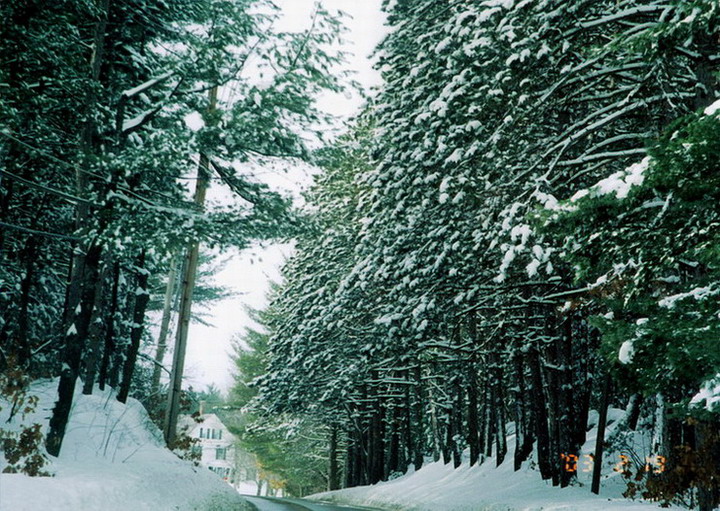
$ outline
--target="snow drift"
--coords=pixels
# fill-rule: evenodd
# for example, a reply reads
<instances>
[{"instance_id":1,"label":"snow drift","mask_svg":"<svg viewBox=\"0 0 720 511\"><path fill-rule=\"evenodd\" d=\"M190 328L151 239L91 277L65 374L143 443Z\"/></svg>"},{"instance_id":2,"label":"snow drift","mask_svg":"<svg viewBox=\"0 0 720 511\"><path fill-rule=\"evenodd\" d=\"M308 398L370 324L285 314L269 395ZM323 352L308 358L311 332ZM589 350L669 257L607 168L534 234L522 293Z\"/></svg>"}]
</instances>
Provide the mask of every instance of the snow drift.
<instances>
[{"instance_id":1,"label":"snow drift","mask_svg":"<svg viewBox=\"0 0 720 511\"><path fill-rule=\"evenodd\" d=\"M168 510L187 511L194 510L251 509L237 493L209 470L180 459L164 447L161 432L150 420L143 406L137 400L129 399L127 405L118 402L112 390L100 391L96 389L94 395L81 395L79 385L59 458L48 457L51 463L44 468L53 477L30 477L23 474L0 474L0 509L18 511L85 511ZM40 398L35 410L24 417L17 415L8 423L9 407L6 402L0 402L0 430L18 433L24 426L40 423L45 431L56 397L57 380L34 383L29 393ZM8 462L0 451L0 471L7 467Z\"/></svg>"}]
</instances>

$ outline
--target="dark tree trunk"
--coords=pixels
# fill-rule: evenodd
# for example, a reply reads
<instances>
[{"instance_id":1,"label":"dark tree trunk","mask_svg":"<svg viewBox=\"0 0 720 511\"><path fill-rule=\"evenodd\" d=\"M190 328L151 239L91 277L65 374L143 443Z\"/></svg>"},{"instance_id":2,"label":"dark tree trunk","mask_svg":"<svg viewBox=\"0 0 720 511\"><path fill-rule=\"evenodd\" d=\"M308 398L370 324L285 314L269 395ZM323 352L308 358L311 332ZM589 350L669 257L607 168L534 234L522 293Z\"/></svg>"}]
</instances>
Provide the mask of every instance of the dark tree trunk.
<instances>
[{"instance_id":1,"label":"dark tree trunk","mask_svg":"<svg viewBox=\"0 0 720 511\"><path fill-rule=\"evenodd\" d=\"M488 394L487 371L484 371L481 382L479 385L480 399L478 405L478 450L481 456L480 463L482 463L484 459L486 443L486 436L485 432L487 427L488 403Z\"/></svg>"},{"instance_id":2,"label":"dark tree trunk","mask_svg":"<svg viewBox=\"0 0 720 511\"><path fill-rule=\"evenodd\" d=\"M477 366L475 352L467 364L467 397L468 401L467 406L467 423L468 435L467 440L470 452L470 466L474 465L478 462L480 455L479 437L478 402L478 393ZM478 340L476 320L474 312L470 314L468 321L469 335L474 347L478 346Z\"/></svg>"},{"instance_id":3,"label":"dark tree trunk","mask_svg":"<svg viewBox=\"0 0 720 511\"><path fill-rule=\"evenodd\" d=\"M86 255L85 260L84 282L81 288L80 312L75 316L75 321L65 337L65 349L63 357L63 366L58 387L58 396L50 422L50 428L46 440L46 446L48 453L55 457L59 455L72 405L76 380L79 373L84 343L87 338L94 302L95 289L101 250L99 246L94 245Z\"/></svg>"},{"instance_id":4,"label":"dark tree trunk","mask_svg":"<svg viewBox=\"0 0 720 511\"><path fill-rule=\"evenodd\" d=\"M132 378L135 366L144 327L145 315L146 307L150 297L148 287L148 277L149 273L145 267L145 261L146 255L144 249L138 258L136 267L138 272L137 279L137 288L133 316L133 325L131 331L130 343L123 370L123 379L117 397L118 401L126 403L131 388Z\"/></svg>"},{"instance_id":5,"label":"dark tree trunk","mask_svg":"<svg viewBox=\"0 0 720 511\"><path fill-rule=\"evenodd\" d=\"M340 486L339 481L339 471L337 455L338 449L338 428L334 423L331 427L330 432L328 456L329 460L328 469L328 491L338 490Z\"/></svg>"},{"instance_id":6,"label":"dark tree trunk","mask_svg":"<svg viewBox=\"0 0 720 511\"><path fill-rule=\"evenodd\" d=\"M443 428L445 435L444 441L442 443L441 448L443 463L447 465L452 461L452 438L454 434L452 427L452 410L451 407L444 410L443 417Z\"/></svg>"},{"instance_id":7,"label":"dark tree trunk","mask_svg":"<svg viewBox=\"0 0 720 511\"><path fill-rule=\"evenodd\" d=\"M85 360L85 375L83 389L83 394L88 395L92 394L98 367L98 361L104 325L101 319L102 315L107 276L110 262L106 262L96 284L95 295L95 300L89 333L89 348Z\"/></svg>"},{"instance_id":8,"label":"dark tree trunk","mask_svg":"<svg viewBox=\"0 0 720 511\"><path fill-rule=\"evenodd\" d=\"M384 445L385 435L384 416L384 412L381 401L378 399L372 420L373 428L373 436L372 440L373 450L373 464L370 484L375 484L383 479L384 471L385 452Z\"/></svg>"},{"instance_id":9,"label":"dark tree trunk","mask_svg":"<svg viewBox=\"0 0 720 511\"><path fill-rule=\"evenodd\" d=\"M344 483L344 488L353 487L360 484L360 474L362 471L362 462L360 454L360 449L357 444L357 443L361 441L357 433L348 432L348 442L346 452L345 466Z\"/></svg>"},{"instance_id":10,"label":"dark tree trunk","mask_svg":"<svg viewBox=\"0 0 720 511\"><path fill-rule=\"evenodd\" d=\"M414 368L415 376L415 383L414 402L408 405L412 407L413 426L411 433L414 438L413 443L413 448L408 447L408 450L412 452L413 458L413 462L415 470L419 470L423 465L424 459L423 445L424 441L423 414L424 398L422 380L422 371L419 364Z\"/></svg>"},{"instance_id":11,"label":"dark tree trunk","mask_svg":"<svg viewBox=\"0 0 720 511\"><path fill-rule=\"evenodd\" d=\"M36 265L36 258L38 253L39 243L35 237L30 236L27 241L23 253L23 258L25 262L25 275L21 281L19 310L18 317L17 349L17 362L20 367L25 367L29 362L32 351L28 337L30 325L29 318L29 308L31 297L31 292Z\"/></svg>"},{"instance_id":12,"label":"dark tree trunk","mask_svg":"<svg viewBox=\"0 0 720 511\"><path fill-rule=\"evenodd\" d=\"M467 425L468 433L467 437L470 453L470 466L474 465L478 463L480 455L479 430L478 407L478 387L476 369L476 363L468 364L467 418Z\"/></svg>"},{"instance_id":13,"label":"dark tree trunk","mask_svg":"<svg viewBox=\"0 0 720 511\"><path fill-rule=\"evenodd\" d=\"M610 401L611 389L611 376L608 371L604 378L603 388L601 398L597 430L597 436L594 456L592 482L591 491L596 494L599 494L600 488L600 483L604 450L604 441L607 419L607 413Z\"/></svg>"},{"instance_id":14,"label":"dark tree trunk","mask_svg":"<svg viewBox=\"0 0 720 511\"><path fill-rule=\"evenodd\" d=\"M2 172L0 172L0 193L0 221L5 221L9 214L10 206L14 192L13 182L8 179L2 179ZM5 258L5 251L6 229L2 228L0 231L0 258ZM12 154L12 146L6 158L10 162L18 158Z\"/></svg>"},{"instance_id":15,"label":"dark tree trunk","mask_svg":"<svg viewBox=\"0 0 720 511\"><path fill-rule=\"evenodd\" d=\"M698 422L696 427L697 449L700 455L703 471L705 474L698 486L698 499L699 511L711 511L720 508L720 421L711 422L703 420Z\"/></svg>"},{"instance_id":16,"label":"dark tree trunk","mask_svg":"<svg viewBox=\"0 0 720 511\"><path fill-rule=\"evenodd\" d=\"M355 436L350 432L348 432L347 439L347 446L345 454L344 477L343 487L347 488L355 486L356 482L355 470L356 458L355 447L354 443L356 440Z\"/></svg>"},{"instance_id":17,"label":"dark tree trunk","mask_svg":"<svg viewBox=\"0 0 720 511\"><path fill-rule=\"evenodd\" d=\"M578 429L584 434L584 428L578 428L577 424L579 420L579 415L582 390L576 388L573 383L572 343L581 341L574 338L572 315L565 319L562 326L563 332L557 342L557 349L555 361L558 368L557 375L557 405L558 457L564 456L572 460L577 460L579 452L578 437ZM567 487L573 478L577 477L577 463L570 463L569 466L561 466L559 473L561 487Z\"/></svg>"},{"instance_id":18,"label":"dark tree trunk","mask_svg":"<svg viewBox=\"0 0 720 511\"><path fill-rule=\"evenodd\" d=\"M118 389L120 381L122 367L124 367L124 361L127 357L127 353L129 346L129 331L124 322L117 322L115 325L115 338L113 355L108 376L108 383L111 388ZM119 317L123 318L131 316L134 309L134 305L136 297L133 293L128 294L127 289L123 289L120 295L126 298L119 305L120 310ZM123 287L127 288L127 284Z\"/></svg>"},{"instance_id":19,"label":"dark tree trunk","mask_svg":"<svg viewBox=\"0 0 720 511\"><path fill-rule=\"evenodd\" d=\"M535 440L531 422L532 413L528 408L528 404L525 398L528 395L526 387L522 352L517 352L514 357L514 367L517 390L515 397L516 423L516 443L514 457L514 471L520 470L523 462L527 460L532 451L533 445Z\"/></svg>"},{"instance_id":20,"label":"dark tree trunk","mask_svg":"<svg viewBox=\"0 0 720 511\"><path fill-rule=\"evenodd\" d=\"M504 401L503 390L503 371L501 366L496 361L496 380L497 388L495 394L495 403L497 423L495 434L496 448L496 466L500 466L503 462L507 453L506 426L506 421Z\"/></svg>"},{"instance_id":21,"label":"dark tree trunk","mask_svg":"<svg viewBox=\"0 0 720 511\"><path fill-rule=\"evenodd\" d=\"M460 384L460 378L455 378L454 390L455 392L455 405L451 411L452 435L452 451L454 468L458 468L462 462L462 454L461 447L459 443L459 438L463 435L462 412L464 405L463 393Z\"/></svg>"},{"instance_id":22,"label":"dark tree trunk","mask_svg":"<svg viewBox=\"0 0 720 511\"><path fill-rule=\"evenodd\" d=\"M90 241L84 252L84 256L78 256L73 264L73 273L70 284L67 317L76 317L65 337L65 348L63 358L63 366L58 387L58 399L53 410L46 439L46 448L49 454L57 457L60 451L71 409L76 381L79 374L80 364L92 314L94 302L95 289L101 252L101 247ZM85 113L87 120L84 125L80 139L80 148L84 161L78 167L76 173L77 194L82 198L86 198L88 187L88 176L85 172L88 163L94 154L94 145L93 140L96 130L94 119L97 103L96 83L100 78L110 6L110 0L103 0L98 12L99 17L93 29L93 51L90 63L90 74L91 82L85 101ZM80 228L84 227L90 222L89 205L81 201L77 206L76 225ZM75 313L75 308L78 301L81 305L79 314Z\"/></svg>"},{"instance_id":23,"label":"dark tree trunk","mask_svg":"<svg viewBox=\"0 0 720 511\"><path fill-rule=\"evenodd\" d=\"M561 442L562 402L560 377L558 366L557 346L559 341L555 339L545 348L545 380L546 384L545 395L548 404L547 411L550 446L551 473L553 486L557 486L561 484L562 473L564 470L564 463L562 457L570 453L562 451Z\"/></svg>"},{"instance_id":24,"label":"dark tree trunk","mask_svg":"<svg viewBox=\"0 0 720 511\"><path fill-rule=\"evenodd\" d=\"M430 398L430 421L433 444L433 461L438 462L442 456L444 460L444 450L442 445L440 424L437 415L437 407L431 395Z\"/></svg>"},{"instance_id":25,"label":"dark tree trunk","mask_svg":"<svg viewBox=\"0 0 720 511\"><path fill-rule=\"evenodd\" d=\"M388 441L388 450L386 461L384 479L388 479L391 474L398 471L400 464L400 448L399 413L397 404L393 403L388 410L388 425L386 429Z\"/></svg>"},{"instance_id":26,"label":"dark tree trunk","mask_svg":"<svg viewBox=\"0 0 720 511\"><path fill-rule=\"evenodd\" d=\"M108 378L110 361L115 349L115 318L118 308L118 292L120 272L120 266L118 262L113 265L112 286L110 306L105 318L105 330L103 356L100 366L99 377L99 389L104 390Z\"/></svg>"},{"instance_id":27,"label":"dark tree trunk","mask_svg":"<svg viewBox=\"0 0 720 511\"><path fill-rule=\"evenodd\" d=\"M631 430L636 430L640 415L641 407L644 399L641 394L633 394L630 398L627 406L626 417L626 421L627 427Z\"/></svg>"},{"instance_id":28,"label":"dark tree trunk","mask_svg":"<svg viewBox=\"0 0 720 511\"><path fill-rule=\"evenodd\" d=\"M553 473L551 458L550 437L548 425L547 408L546 401L544 395L538 348L533 347L528 354L533 389L530 394L532 397L532 405L536 430L538 464L542 479L546 480L551 478Z\"/></svg>"}]
</instances>

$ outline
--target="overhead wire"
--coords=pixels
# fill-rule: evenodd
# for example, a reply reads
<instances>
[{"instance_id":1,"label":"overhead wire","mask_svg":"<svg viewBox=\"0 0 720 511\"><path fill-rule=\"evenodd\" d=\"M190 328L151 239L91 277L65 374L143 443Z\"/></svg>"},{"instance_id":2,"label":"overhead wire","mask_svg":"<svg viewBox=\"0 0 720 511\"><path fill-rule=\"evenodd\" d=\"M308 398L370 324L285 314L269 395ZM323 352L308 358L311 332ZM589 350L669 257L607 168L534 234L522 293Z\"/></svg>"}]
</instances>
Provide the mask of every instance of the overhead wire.
<instances>
[{"instance_id":1,"label":"overhead wire","mask_svg":"<svg viewBox=\"0 0 720 511\"><path fill-rule=\"evenodd\" d=\"M90 201L61 191L41 184L35 183L15 174L3 169L0 169L0 176L6 176L29 187L41 190L42 191L56 195L72 203L81 203L91 205L96 205Z\"/></svg>"},{"instance_id":2,"label":"overhead wire","mask_svg":"<svg viewBox=\"0 0 720 511\"><path fill-rule=\"evenodd\" d=\"M41 231L21 226L0 221L0 226L3 227L20 231L25 232L31 234L44 236L59 239L63 239L71 241L75 241L80 239L78 237L45 231Z\"/></svg>"},{"instance_id":3,"label":"overhead wire","mask_svg":"<svg viewBox=\"0 0 720 511\"><path fill-rule=\"evenodd\" d=\"M80 168L65 161L60 159L55 156L16 137L4 131L0 131L0 134L40 154L61 165L74 171L83 173L97 178L103 180L107 180L107 177L85 169ZM118 189L121 190L150 205L158 207L165 207L154 202L150 199L139 194L128 187L121 185L117 185ZM157 195L174 202L190 208L192 208L194 203L174 197L165 194L151 189L146 189L147 192Z\"/></svg>"}]
</instances>

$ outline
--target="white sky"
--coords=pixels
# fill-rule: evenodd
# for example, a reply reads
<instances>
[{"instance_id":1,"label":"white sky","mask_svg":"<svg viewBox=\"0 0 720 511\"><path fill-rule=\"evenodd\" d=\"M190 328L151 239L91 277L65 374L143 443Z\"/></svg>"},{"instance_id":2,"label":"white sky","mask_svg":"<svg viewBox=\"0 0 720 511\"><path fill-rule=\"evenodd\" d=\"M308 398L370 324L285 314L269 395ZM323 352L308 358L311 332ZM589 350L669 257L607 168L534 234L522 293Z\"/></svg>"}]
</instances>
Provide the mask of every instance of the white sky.
<instances>
[{"instance_id":1,"label":"white sky","mask_svg":"<svg viewBox=\"0 0 720 511\"><path fill-rule=\"evenodd\" d=\"M191 385L197 390L202 390L212 383L225 392L233 385L233 363L230 357L232 338L252 323L245 312L244 307L262 308L266 303L265 297L271 280L279 281L279 268L292 249L287 245L276 245L264 248L256 248L239 253L223 253L220 258L229 260L224 270L216 275L216 281L242 294L236 298L225 300L214 307L209 321L214 324L215 328L192 324L189 333L185 372L185 387ZM345 36L349 45L344 49L354 54L349 60L347 67L357 72L355 79L367 87L379 86L380 80L378 73L373 70L370 54L386 32L383 15L380 10L381 0L322 0L323 5L329 10L341 10L353 17L344 21L350 30ZM285 14L282 29L301 30L308 27L316 0L275 0ZM356 113L361 106L361 98L333 95L322 99L321 106L332 113L347 118ZM274 187L295 191L310 181L310 171L306 168L295 168L286 175L272 174ZM167 368L171 362L171 354L164 360ZM214 197L212 187L208 198Z\"/></svg>"}]
</instances>

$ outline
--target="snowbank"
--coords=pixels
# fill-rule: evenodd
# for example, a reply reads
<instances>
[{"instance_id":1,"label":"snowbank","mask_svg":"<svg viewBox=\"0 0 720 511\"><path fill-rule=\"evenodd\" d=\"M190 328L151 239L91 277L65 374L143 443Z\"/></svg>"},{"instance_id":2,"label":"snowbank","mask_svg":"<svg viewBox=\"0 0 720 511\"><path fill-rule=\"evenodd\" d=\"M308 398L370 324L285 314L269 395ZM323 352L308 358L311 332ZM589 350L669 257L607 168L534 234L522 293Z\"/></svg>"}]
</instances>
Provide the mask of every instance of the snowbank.
<instances>
[{"instance_id":1,"label":"snowbank","mask_svg":"<svg viewBox=\"0 0 720 511\"><path fill-rule=\"evenodd\" d=\"M403 511L569 511L643 510L659 509L657 504L626 500L622 496L625 485L620 474L612 469L619 462L617 453L611 453L605 459L602 488L599 496L590 493L591 475L584 455L594 451L596 430L592 429L582 450L578 467L578 484L564 489L553 487L550 482L542 481L532 458L517 472L513 472L513 458L514 434L508 437L508 453L503 464L497 468L494 458L487 459L482 465L470 467L466 461L457 469L439 462L431 463L419 470L394 480L373 485L317 494L309 498L343 504L380 507L388 510ZM620 410L610 410L608 434L612 432L624 412ZM593 411L590 424L597 423L597 415Z\"/></svg>"},{"instance_id":2,"label":"snowbank","mask_svg":"<svg viewBox=\"0 0 720 511\"><path fill-rule=\"evenodd\" d=\"M140 403L131 398L126 406L116 401L114 391L107 390L90 396L81 395L78 387L60 458L50 458L51 464L45 468L55 477L30 477L20 474L0 474L0 509L18 511L87 511L192 510L251 509L237 493L210 471L178 458L164 447L161 433L149 419L145 410ZM46 381L34 385L30 393L39 397L37 408L23 419L15 417L11 423L6 423L9 411L5 403L0 403L0 429L19 431L22 425L41 423L45 432L56 396L57 381ZM0 472L6 465L6 461L0 453Z\"/></svg>"}]
</instances>

